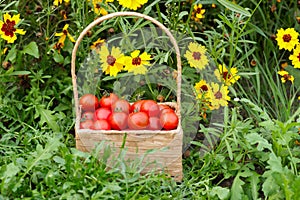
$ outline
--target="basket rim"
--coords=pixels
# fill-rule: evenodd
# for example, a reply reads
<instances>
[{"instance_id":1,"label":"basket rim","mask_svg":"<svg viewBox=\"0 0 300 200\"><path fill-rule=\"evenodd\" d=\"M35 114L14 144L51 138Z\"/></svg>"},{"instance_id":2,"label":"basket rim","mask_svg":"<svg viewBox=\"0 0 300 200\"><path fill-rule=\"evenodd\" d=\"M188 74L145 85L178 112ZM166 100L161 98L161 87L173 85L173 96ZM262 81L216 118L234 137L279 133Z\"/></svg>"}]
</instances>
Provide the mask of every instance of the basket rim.
<instances>
[{"instance_id":1,"label":"basket rim","mask_svg":"<svg viewBox=\"0 0 300 200\"><path fill-rule=\"evenodd\" d=\"M176 112L179 118L179 122L178 127L181 127L181 116L180 112L181 92L182 70L180 52L177 42L172 34L167 27L166 27L161 23L155 19L147 15L141 13L135 12L130 12L127 11L123 12L115 12L98 18L89 24L80 34L76 41L72 51L71 64L71 71L73 90L74 99L75 107L76 120L75 125L75 130L79 130L79 124L81 116L80 117L81 112L79 104L78 92L77 87L77 80L75 62L76 64L76 54L79 46L83 38L89 31L91 29L102 22L109 19L116 17L129 16L141 18L150 21L161 29L166 33L170 40L175 50L177 62L177 79L176 77L177 89L176 93L177 97L177 112Z\"/></svg>"}]
</instances>

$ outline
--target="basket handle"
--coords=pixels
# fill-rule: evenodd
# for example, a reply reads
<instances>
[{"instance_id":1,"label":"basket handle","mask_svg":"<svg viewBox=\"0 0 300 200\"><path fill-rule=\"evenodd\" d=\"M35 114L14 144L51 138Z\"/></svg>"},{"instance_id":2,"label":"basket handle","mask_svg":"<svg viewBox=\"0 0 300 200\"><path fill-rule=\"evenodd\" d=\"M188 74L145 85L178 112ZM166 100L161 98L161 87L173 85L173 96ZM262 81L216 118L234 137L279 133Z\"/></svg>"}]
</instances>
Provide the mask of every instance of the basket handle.
<instances>
[{"instance_id":1,"label":"basket handle","mask_svg":"<svg viewBox=\"0 0 300 200\"><path fill-rule=\"evenodd\" d=\"M77 39L72 52L71 63L71 70L73 89L75 105L76 113L76 120L79 120L80 116L79 103L77 85L77 78L75 72L75 67L76 53L78 49L78 47L83 38L87 33L87 32L95 26L104 21L115 17L124 16L133 16L145 19L150 21L156 25L166 33L169 38L175 49L177 60L177 80L176 78L177 86L177 94L178 114L180 119L180 115L181 85L181 75L182 71L180 53L178 45L174 37L168 29L161 23L155 19L149 16L140 13L134 12L115 12L98 18L87 26L81 33Z\"/></svg>"}]
</instances>

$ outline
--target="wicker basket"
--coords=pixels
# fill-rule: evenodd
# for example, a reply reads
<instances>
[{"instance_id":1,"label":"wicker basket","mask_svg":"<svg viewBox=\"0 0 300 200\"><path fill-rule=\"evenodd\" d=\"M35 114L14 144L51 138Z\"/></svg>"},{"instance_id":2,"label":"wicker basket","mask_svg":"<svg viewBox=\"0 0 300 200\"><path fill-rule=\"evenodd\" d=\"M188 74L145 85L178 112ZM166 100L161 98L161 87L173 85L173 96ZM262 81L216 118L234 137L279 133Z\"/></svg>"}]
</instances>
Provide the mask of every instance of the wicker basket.
<instances>
[{"instance_id":1,"label":"wicker basket","mask_svg":"<svg viewBox=\"0 0 300 200\"><path fill-rule=\"evenodd\" d=\"M163 171L167 173L177 181L182 181L182 147L183 133L181 125L180 105L181 89L181 61L179 48L175 39L168 29L162 24L156 20L144 14L133 12L117 12L100 17L86 27L79 36L75 44L72 54L71 69L74 97L76 117L75 127L76 141L76 148L82 151L90 152L94 148L96 144L103 141L115 149L116 157L123 146L126 150L126 154L125 158L134 159L138 157L145 156L142 163L144 166L142 173L146 173L153 170L157 172ZM83 38L91 28L92 28L105 20L121 16L131 16L145 19L150 21L161 29L166 33L175 49L177 60L177 77L176 81L177 87L176 96L177 94L177 102L168 102L164 103L167 104L174 108L179 118L179 123L177 129L168 131L162 130L141 130L137 131L133 130L119 131L113 130L107 131L80 129L81 108L80 108L79 103L77 83L77 78L75 72L75 67L76 53L79 45ZM154 150L153 153L145 154L150 150ZM125 144L123 142L124 137L126 137ZM153 162L149 166L149 162Z\"/></svg>"}]
</instances>

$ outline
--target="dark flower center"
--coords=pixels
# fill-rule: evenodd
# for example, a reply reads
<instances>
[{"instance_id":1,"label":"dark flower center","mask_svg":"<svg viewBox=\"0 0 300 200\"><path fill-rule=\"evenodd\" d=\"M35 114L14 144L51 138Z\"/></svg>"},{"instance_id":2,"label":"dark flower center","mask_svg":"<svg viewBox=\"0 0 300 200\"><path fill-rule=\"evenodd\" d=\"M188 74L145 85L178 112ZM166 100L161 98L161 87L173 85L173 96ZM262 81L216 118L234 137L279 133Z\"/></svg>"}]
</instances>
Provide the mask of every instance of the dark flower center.
<instances>
[{"instance_id":1,"label":"dark flower center","mask_svg":"<svg viewBox=\"0 0 300 200\"><path fill-rule=\"evenodd\" d=\"M223 72L223 79L226 80L231 78L231 76L232 75L228 74L228 72Z\"/></svg>"},{"instance_id":2,"label":"dark flower center","mask_svg":"<svg viewBox=\"0 0 300 200\"><path fill-rule=\"evenodd\" d=\"M195 60L200 60L201 56L200 52L193 52L193 54L192 55Z\"/></svg>"},{"instance_id":3,"label":"dark flower center","mask_svg":"<svg viewBox=\"0 0 300 200\"><path fill-rule=\"evenodd\" d=\"M290 41L292 38L290 34L287 34L283 35L283 41L286 42L290 42Z\"/></svg>"},{"instance_id":4,"label":"dark flower center","mask_svg":"<svg viewBox=\"0 0 300 200\"><path fill-rule=\"evenodd\" d=\"M68 31L67 30L63 30L63 34L66 35L68 34Z\"/></svg>"},{"instance_id":5,"label":"dark flower center","mask_svg":"<svg viewBox=\"0 0 300 200\"><path fill-rule=\"evenodd\" d=\"M95 7L95 8L100 9L101 8L100 4L96 4Z\"/></svg>"},{"instance_id":6,"label":"dark flower center","mask_svg":"<svg viewBox=\"0 0 300 200\"><path fill-rule=\"evenodd\" d=\"M217 99L221 99L222 98L222 94L219 90L218 92L214 94L215 98Z\"/></svg>"},{"instance_id":7,"label":"dark flower center","mask_svg":"<svg viewBox=\"0 0 300 200\"><path fill-rule=\"evenodd\" d=\"M288 74L284 74L286 75L283 75L283 78L287 81L292 77Z\"/></svg>"},{"instance_id":8,"label":"dark flower center","mask_svg":"<svg viewBox=\"0 0 300 200\"><path fill-rule=\"evenodd\" d=\"M207 85L203 85L200 87L202 91L208 91L208 89Z\"/></svg>"},{"instance_id":9,"label":"dark flower center","mask_svg":"<svg viewBox=\"0 0 300 200\"><path fill-rule=\"evenodd\" d=\"M107 63L112 66L114 65L116 60L113 56L109 55L108 57L107 55Z\"/></svg>"},{"instance_id":10,"label":"dark flower center","mask_svg":"<svg viewBox=\"0 0 300 200\"><path fill-rule=\"evenodd\" d=\"M196 12L197 14L201 14L201 10L203 10L201 8L197 8Z\"/></svg>"},{"instance_id":11,"label":"dark flower center","mask_svg":"<svg viewBox=\"0 0 300 200\"><path fill-rule=\"evenodd\" d=\"M16 26L15 21L11 21L8 19L7 18L6 23L4 23L1 29L1 31L3 31L7 37L8 36L12 37L14 36L14 32L17 30L14 28L15 24Z\"/></svg>"},{"instance_id":12,"label":"dark flower center","mask_svg":"<svg viewBox=\"0 0 300 200\"><path fill-rule=\"evenodd\" d=\"M137 58L133 58L132 61L132 65L140 65L141 63L141 58L139 57L135 57Z\"/></svg>"}]
</instances>

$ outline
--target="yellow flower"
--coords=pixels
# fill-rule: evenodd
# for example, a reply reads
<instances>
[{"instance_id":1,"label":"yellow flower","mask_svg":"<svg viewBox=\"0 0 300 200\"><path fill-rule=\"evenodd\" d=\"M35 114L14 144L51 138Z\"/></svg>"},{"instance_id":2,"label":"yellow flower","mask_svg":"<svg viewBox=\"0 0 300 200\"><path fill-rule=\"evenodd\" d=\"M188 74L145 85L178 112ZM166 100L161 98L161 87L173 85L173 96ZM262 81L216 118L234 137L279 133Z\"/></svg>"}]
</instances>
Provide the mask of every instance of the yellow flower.
<instances>
[{"instance_id":1,"label":"yellow flower","mask_svg":"<svg viewBox=\"0 0 300 200\"><path fill-rule=\"evenodd\" d=\"M294 67L295 68L300 68L300 44L297 44L296 48L294 49L293 54L289 56L289 58L292 62L292 64Z\"/></svg>"},{"instance_id":2,"label":"yellow flower","mask_svg":"<svg viewBox=\"0 0 300 200\"><path fill-rule=\"evenodd\" d=\"M118 0L119 4L126 8L128 8L132 10L136 10L149 1L147 0Z\"/></svg>"},{"instance_id":3,"label":"yellow flower","mask_svg":"<svg viewBox=\"0 0 300 200\"><path fill-rule=\"evenodd\" d=\"M210 89L210 87L205 80L200 80L199 82L195 84L194 88L196 92L197 96L198 99L202 99L203 97L207 97L207 94Z\"/></svg>"},{"instance_id":4,"label":"yellow flower","mask_svg":"<svg viewBox=\"0 0 300 200\"><path fill-rule=\"evenodd\" d=\"M7 13L6 13L3 15L4 19L2 22L0 19L0 33L1 37L9 43L14 43L14 42L17 38L16 33L23 35L27 32L22 29L18 29L15 27L20 21L20 14L11 16Z\"/></svg>"},{"instance_id":5,"label":"yellow flower","mask_svg":"<svg viewBox=\"0 0 300 200\"><path fill-rule=\"evenodd\" d=\"M105 73L105 74L109 74L110 76L114 76L116 77L119 72L123 70L124 62L123 64L124 59L123 58L124 56L119 47L112 47L111 54L109 51L107 47L107 46L102 45L100 50L99 52L100 56L100 60L102 63L101 67Z\"/></svg>"},{"instance_id":6,"label":"yellow flower","mask_svg":"<svg viewBox=\"0 0 300 200\"><path fill-rule=\"evenodd\" d=\"M188 50L187 50L184 56L186 57L190 66L193 67L200 69L204 69L205 67L208 63L208 59L206 55L205 56L206 50L207 49L203 46L195 42L190 42L188 48L190 49Z\"/></svg>"},{"instance_id":7,"label":"yellow flower","mask_svg":"<svg viewBox=\"0 0 300 200\"><path fill-rule=\"evenodd\" d=\"M53 5L55 6L59 6L57 5L62 4L63 0L54 0L54 1ZM67 5L70 1L71 0L64 0L64 1Z\"/></svg>"},{"instance_id":8,"label":"yellow flower","mask_svg":"<svg viewBox=\"0 0 300 200\"><path fill-rule=\"evenodd\" d=\"M238 71L237 68L232 67L229 72L228 70L224 64L223 65L219 64L219 67L214 72L215 75L219 81L224 82L225 85L230 86L230 85L235 83L240 77L241 76L237 75Z\"/></svg>"},{"instance_id":9,"label":"yellow flower","mask_svg":"<svg viewBox=\"0 0 300 200\"><path fill-rule=\"evenodd\" d=\"M200 19L204 18L205 9L202 8L202 4L200 4L196 5L198 4L194 5L194 9L196 17L196 18Z\"/></svg>"},{"instance_id":10,"label":"yellow flower","mask_svg":"<svg viewBox=\"0 0 300 200\"><path fill-rule=\"evenodd\" d=\"M59 36L60 37L58 42L55 44L53 48L58 50L59 51L64 47L64 43L67 36L69 37L67 38L69 38L71 42L75 42L74 38L71 36L67 29L68 29L69 25L70 24L66 24L63 28L63 31L60 33L56 33L55 36Z\"/></svg>"},{"instance_id":11,"label":"yellow flower","mask_svg":"<svg viewBox=\"0 0 300 200\"><path fill-rule=\"evenodd\" d=\"M98 15L106 15L108 14L107 10L102 6L104 5L103 0L93 0L93 3L94 13Z\"/></svg>"},{"instance_id":12,"label":"yellow flower","mask_svg":"<svg viewBox=\"0 0 300 200\"><path fill-rule=\"evenodd\" d=\"M131 53L131 56L128 56L124 57L124 60L125 66L124 70L127 70L128 72L132 72L135 74L133 75L142 74L146 74L147 70L146 66L150 66L151 55L147 54L147 52L142 52L144 53L140 54L140 50L136 50Z\"/></svg>"},{"instance_id":13,"label":"yellow flower","mask_svg":"<svg viewBox=\"0 0 300 200\"><path fill-rule=\"evenodd\" d=\"M280 70L282 71L278 71L278 74L282 76L281 80L283 84L284 83L287 81L291 81L293 84L294 80L294 77L287 72L288 71Z\"/></svg>"},{"instance_id":14,"label":"yellow flower","mask_svg":"<svg viewBox=\"0 0 300 200\"><path fill-rule=\"evenodd\" d=\"M99 48L105 44L105 40L100 38L98 38L97 41L93 42L93 46L92 44L90 48L93 50L98 49L101 49Z\"/></svg>"},{"instance_id":15,"label":"yellow flower","mask_svg":"<svg viewBox=\"0 0 300 200\"><path fill-rule=\"evenodd\" d=\"M298 100L300 100L300 96L298 96Z\"/></svg>"},{"instance_id":16,"label":"yellow flower","mask_svg":"<svg viewBox=\"0 0 300 200\"><path fill-rule=\"evenodd\" d=\"M276 39L278 43L279 49L285 49L289 51L291 51L299 41L298 42L298 37L299 33L294 30L296 29L292 28L288 28L285 30L281 28L282 29L277 30Z\"/></svg>"},{"instance_id":17,"label":"yellow flower","mask_svg":"<svg viewBox=\"0 0 300 200\"><path fill-rule=\"evenodd\" d=\"M209 102L210 100L211 106L211 110L218 109L221 107L219 106L227 106L230 99L230 98L228 95L229 91L228 90L228 86L222 85L221 86L216 83L211 82L211 88L208 92Z\"/></svg>"}]
</instances>

